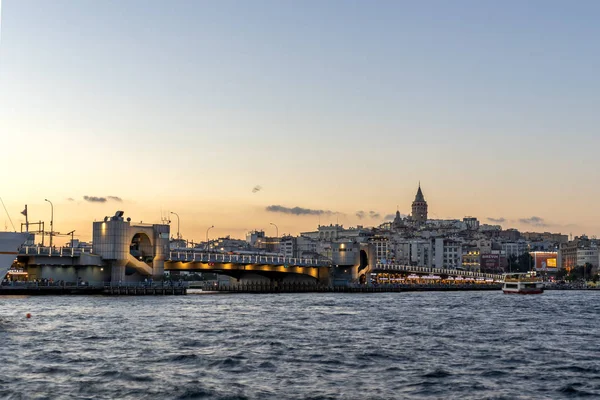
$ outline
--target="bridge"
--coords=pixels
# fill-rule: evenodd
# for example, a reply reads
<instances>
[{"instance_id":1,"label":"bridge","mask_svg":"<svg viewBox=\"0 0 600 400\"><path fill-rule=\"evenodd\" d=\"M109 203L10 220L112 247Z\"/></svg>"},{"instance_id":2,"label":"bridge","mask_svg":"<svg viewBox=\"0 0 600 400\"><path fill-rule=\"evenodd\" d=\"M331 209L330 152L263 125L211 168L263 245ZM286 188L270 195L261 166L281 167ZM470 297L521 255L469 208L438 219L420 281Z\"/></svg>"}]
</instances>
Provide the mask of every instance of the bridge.
<instances>
[{"instance_id":1,"label":"bridge","mask_svg":"<svg viewBox=\"0 0 600 400\"><path fill-rule=\"evenodd\" d=\"M377 263L373 268L373 272L388 273L399 273L422 274L457 277L459 276L477 278L484 278L498 280L503 280L503 276L500 274L495 274L478 272L453 269L444 269L427 267L417 266L412 266L393 264L385 264Z\"/></svg>"},{"instance_id":2,"label":"bridge","mask_svg":"<svg viewBox=\"0 0 600 400\"><path fill-rule=\"evenodd\" d=\"M229 254L184 248L175 250L170 250L170 225L133 223L130 218L124 219L122 211L118 211L115 215L93 223L92 248L55 248L35 246L23 247L17 257L20 265L27 268L29 279L49 279L70 281L109 282L117 283L142 281L149 277L161 278L166 270L173 274L182 271L212 272L247 281L263 280L285 282L317 282L324 285L346 284L350 282L369 283L370 273L406 273L480 277L498 279L500 275L487 274L465 271L373 263L368 260L376 260L374 248L366 243L338 243L332 251L331 261L307 258L293 258L274 255L254 254Z\"/></svg>"},{"instance_id":3,"label":"bridge","mask_svg":"<svg viewBox=\"0 0 600 400\"><path fill-rule=\"evenodd\" d=\"M250 280L257 276L267 278L271 280L290 281L312 281L316 280L325 284L329 278L330 262L309 258L294 258L279 256L270 256L258 254L232 254L201 252L186 250L170 251L169 259L165 261L165 271L175 272L180 271L212 272L232 277L238 279Z\"/></svg>"},{"instance_id":4,"label":"bridge","mask_svg":"<svg viewBox=\"0 0 600 400\"><path fill-rule=\"evenodd\" d=\"M175 272L181 271L196 272L212 272L230 276L239 279L252 274L274 279L283 279L290 275L298 275L322 281L328 279L330 262L308 258L293 258L281 256L270 256L258 254L229 254L210 252L204 252L191 249L179 249L165 254L164 271ZM61 279L64 273L75 272L77 276L84 280L97 280L101 277L106 277L105 268L110 269L112 261L94 253L93 248L73 248L65 247L55 248L36 246L28 246L21 248L17 259L31 269L36 278L46 278L38 273L41 267L62 267L63 271L54 270L54 279ZM153 258L141 256L136 257L128 252L125 256L125 267L129 275L136 273L143 277L154 277L153 270Z\"/></svg>"},{"instance_id":5,"label":"bridge","mask_svg":"<svg viewBox=\"0 0 600 400\"><path fill-rule=\"evenodd\" d=\"M281 256L254 254L230 254L200 251L193 249L179 249L167 252L164 262L164 271L175 272L185 271L190 272L206 272L222 274L239 279L253 275L257 275L271 279L283 280L287 276L303 276L322 283L329 278L331 262L309 258L292 258ZM83 248L27 246L20 249L18 259L35 272L35 267L64 267L66 272L70 268L75 270L76 274L85 280L98 280L98 272L104 272L104 268L110 267L110 260L106 260L94 253L93 248ZM443 269L420 266L377 263L367 268L373 273L421 274L458 277L456 276L502 280L502 275L452 269ZM152 259L144 260L127 253L126 264L129 274L134 271L143 277L153 277ZM90 279L89 272L93 274L95 279ZM54 275L53 279L62 279Z\"/></svg>"}]
</instances>

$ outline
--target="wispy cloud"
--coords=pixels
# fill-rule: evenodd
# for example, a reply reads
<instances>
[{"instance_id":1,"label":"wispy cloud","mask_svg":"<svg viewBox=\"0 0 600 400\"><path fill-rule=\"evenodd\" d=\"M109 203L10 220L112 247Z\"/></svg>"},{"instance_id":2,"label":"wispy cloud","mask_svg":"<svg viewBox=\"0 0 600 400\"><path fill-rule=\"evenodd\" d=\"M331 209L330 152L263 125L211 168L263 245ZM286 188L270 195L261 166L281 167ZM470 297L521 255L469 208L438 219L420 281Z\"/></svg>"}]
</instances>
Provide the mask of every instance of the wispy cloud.
<instances>
[{"instance_id":1,"label":"wispy cloud","mask_svg":"<svg viewBox=\"0 0 600 400\"><path fill-rule=\"evenodd\" d=\"M122 198L115 196L100 197L98 196L89 196L85 195L87 196L83 196L83 199L88 202L95 203L104 203L108 201L122 202L123 200Z\"/></svg>"},{"instance_id":2,"label":"wispy cloud","mask_svg":"<svg viewBox=\"0 0 600 400\"><path fill-rule=\"evenodd\" d=\"M75 201L75 199L70 197L66 199L67 201L71 202Z\"/></svg>"},{"instance_id":3,"label":"wispy cloud","mask_svg":"<svg viewBox=\"0 0 600 400\"><path fill-rule=\"evenodd\" d=\"M386 216L385 214L384 220L387 221L391 221L395 219L395 214L387 214Z\"/></svg>"},{"instance_id":4,"label":"wispy cloud","mask_svg":"<svg viewBox=\"0 0 600 400\"><path fill-rule=\"evenodd\" d=\"M253 187L252 192L252 193L256 193L262 190L262 187L259 185L257 185Z\"/></svg>"},{"instance_id":5,"label":"wispy cloud","mask_svg":"<svg viewBox=\"0 0 600 400\"><path fill-rule=\"evenodd\" d=\"M518 220L520 223L537 227L544 227L548 225L544 219L540 217L534 216L527 218L522 218Z\"/></svg>"},{"instance_id":6,"label":"wispy cloud","mask_svg":"<svg viewBox=\"0 0 600 400\"><path fill-rule=\"evenodd\" d=\"M382 216L377 212L373 211L366 212L361 210L356 212L355 215L357 218L362 219L368 217L372 219L378 219Z\"/></svg>"},{"instance_id":7,"label":"wispy cloud","mask_svg":"<svg viewBox=\"0 0 600 400\"><path fill-rule=\"evenodd\" d=\"M328 215L337 214L337 213L329 210L325 210L311 209L299 207L287 207L279 205L271 205L266 207L266 211L269 212L281 213L293 215Z\"/></svg>"},{"instance_id":8,"label":"wispy cloud","mask_svg":"<svg viewBox=\"0 0 600 400\"><path fill-rule=\"evenodd\" d=\"M85 195L87 196L83 196L83 199L86 201L96 203L104 203L108 200L104 197L90 196Z\"/></svg>"},{"instance_id":9,"label":"wispy cloud","mask_svg":"<svg viewBox=\"0 0 600 400\"><path fill-rule=\"evenodd\" d=\"M506 219L502 217L496 218L489 217L486 219L490 222L495 223L502 223L506 222Z\"/></svg>"}]
</instances>

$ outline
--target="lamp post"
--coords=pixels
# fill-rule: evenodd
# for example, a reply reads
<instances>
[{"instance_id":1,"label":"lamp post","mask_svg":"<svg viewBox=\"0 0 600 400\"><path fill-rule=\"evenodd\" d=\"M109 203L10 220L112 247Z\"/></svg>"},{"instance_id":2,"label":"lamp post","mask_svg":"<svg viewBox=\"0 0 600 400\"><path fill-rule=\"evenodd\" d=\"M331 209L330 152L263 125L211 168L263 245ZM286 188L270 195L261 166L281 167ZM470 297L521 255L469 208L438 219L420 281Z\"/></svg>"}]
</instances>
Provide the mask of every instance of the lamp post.
<instances>
[{"instance_id":1,"label":"lamp post","mask_svg":"<svg viewBox=\"0 0 600 400\"><path fill-rule=\"evenodd\" d=\"M75 230L74 230L70 232L65 235L71 235L71 246L70 244L71 249L73 249L74 241L74 234Z\"/></svg>"},{"instance_id":2,"label":"lamp post","mask_svg":"<svg viewBox=\"0 0 600 400\"><path fill-rule=\"evenodd\" d=\"M53 204L50 200L46 199L45 200L45 201L50 203L51 207L51 217L50 226L51 230L50 235L50 248L52 248L53 242Z\"/></svg>"},{"instance_id":3,"label":"lamp post","mask_svg":"<svg viewBox=\"0 0 600 400\"><path fill-rule=\"evenodd\" d=\"M179 241L180 237L180 219L178 214L174 212L169 212L172 214L176 215L177 217L178 222L177 229L177 238Z\"/></svg>"},{"instance_id":4,"label":"lamp post","mask_svg":"<svg viewBox=\"0 0 600 400\"><path fill-rule=\"evenodd\" d=\"M280 253L279 239L278 236L278 228L276 224L271 222L270 221L270 225L271 225L275 226L276 230L276 237L277 253Z\"/></svg>"},{"instance_id":5,"label":"lamp post","mask_svg":"<svg viewBox=\"0 0 600 400\"><path fill-rule=\"evenodd\" d=\"M270 225L271 225L275 226L276 230L276 238L278 238L278 229L277 225L271 222Z\"/></svg>"},{"instance_id":6,"label":"lamp post","mask_svg":"<svg viewBox=\"0 0 600 400\"><path fill-rule=\"evenodd\" d=\"M206 235L206 243L207 251L209 251L209 238L208 234L210 229L214 228L214 225L210 226L207 230Z\"/></svg>"}]
</instances>

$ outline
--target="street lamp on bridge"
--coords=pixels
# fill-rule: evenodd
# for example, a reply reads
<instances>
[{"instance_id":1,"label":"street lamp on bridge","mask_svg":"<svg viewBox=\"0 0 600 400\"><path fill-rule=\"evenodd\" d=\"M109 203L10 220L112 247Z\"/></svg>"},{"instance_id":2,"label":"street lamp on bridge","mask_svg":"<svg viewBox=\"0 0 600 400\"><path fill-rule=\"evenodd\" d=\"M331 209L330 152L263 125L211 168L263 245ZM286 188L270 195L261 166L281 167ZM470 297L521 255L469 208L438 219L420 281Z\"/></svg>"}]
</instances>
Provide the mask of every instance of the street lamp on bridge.
<instances>
[{"instance_id":1,"label":"street lamp on bridge","mask_svg":"<svg viewBox=\"0 0 600 400\"><path fill-rule=\"evenodd\" d=\"M207 230L206 235L206 248L208 252L209 250L209 235L208 237L209 231L210 229L214 228L214 225L210 226Z\"/></svg>"},{"instance_id":2,"label":"street lamp on bridge","mask_svg":"<svg viewBox=\"0 0 600 400\"><path fill-rule=\"evenodd\" d=\"M51 207L51 217L50 226L51 230L50 235L50 248L52 248L53 242L53 204L50 200L46 199L45 200L45 201L50 203Z\"/></svg>"},{"instance_id":3,"label":"street lamp on bridge","mask_svg":"<svg viewBox=\"0 0 600 400\"><path fill-rule=\"evenodd\" d=\"M74 234L75 230L72 231L67 233L66 235L71 235L71 243L70 247L73 248L74 244Z\"/></svg>"},{"instance_id":4,"label":"street lamp on bridge","mask_svg":"<svg viewBox=\"0 0 600 400\"><path fill-rule=\"evenodd\" d=\"M174 212L169 212L172 214L176 215L178 221L177 228L177 239L179 240L181 238L180 235L180 219L178 214Z\"/></svg>"},{"instance_id":5,"label":"street lamp on bridge","mask_svg":"<svg viewBox=\"0 0 600 400\"><path fill-rule=\"evenodd\" d=\"M270 225L273 225L276 229L276 239L275 244L277 247L277 253L280 253L280 244L278 236L278 226L274 223L270 222Z\"/></svg>"},{"instance_id":6,"label":"street lamp on bridge","mask_svg":"<svg viewBox=\"0 0 600 400\"><path fill-rule=\"evenodd\" d=\"M276 238L278 238L278 228L276 224L271 222L270 221L270 225L271 225L275 226L276 230Z\"/></svg>"}]
</instances>

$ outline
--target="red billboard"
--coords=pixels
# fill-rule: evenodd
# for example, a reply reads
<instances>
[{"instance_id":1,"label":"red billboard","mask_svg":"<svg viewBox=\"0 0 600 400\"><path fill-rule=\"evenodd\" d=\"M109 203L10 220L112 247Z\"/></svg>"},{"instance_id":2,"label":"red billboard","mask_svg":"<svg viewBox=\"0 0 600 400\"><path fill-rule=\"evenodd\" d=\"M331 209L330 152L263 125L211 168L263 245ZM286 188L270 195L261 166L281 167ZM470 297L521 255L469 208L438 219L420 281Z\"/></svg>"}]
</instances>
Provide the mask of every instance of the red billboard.
<instances>
[{"instance_id":1,"label":"red billboard","mask_svg":"<svg viewBox=\"0 0 600 400\"><path fill-rule=\"evenodd\" d=\"M497 271L501 270L501 256L498 254L481 254L481 264L480 262L482 272L493 271Z\"/></svg>"}]
</instances>

